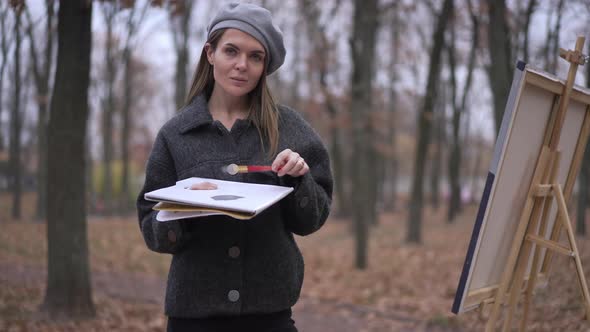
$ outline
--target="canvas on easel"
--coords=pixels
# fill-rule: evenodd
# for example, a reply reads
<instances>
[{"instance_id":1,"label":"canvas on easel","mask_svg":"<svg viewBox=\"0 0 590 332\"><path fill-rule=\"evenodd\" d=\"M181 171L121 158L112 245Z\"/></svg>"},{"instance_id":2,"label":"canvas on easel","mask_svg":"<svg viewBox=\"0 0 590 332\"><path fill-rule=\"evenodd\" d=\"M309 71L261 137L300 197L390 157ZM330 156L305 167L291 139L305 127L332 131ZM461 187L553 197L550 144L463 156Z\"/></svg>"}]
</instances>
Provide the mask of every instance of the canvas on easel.
<instances>
[{"instance_id":1,"label":"canvas on easel","mask_svg":"<svg viewBox=\"0 0 590 332\"><path fill-rule=\"evenodd\" d=\"M492 162L487 179L452 310L458 314L495 302L500 288L508 292L506 278L506 267L515 268L525 282L533 275L537 286L546 280L551 253L543 249L550 245L552 251L568 251L551 241L557 218L559 209L561 218L565 212L560 204L569 200L580 165L590 128L590 118L588 114L590 102L590 90L579 87L567 88L567 83L549 74L519 62L516 69L501 128L497 139ZM547 206L531 208L538 205L538 188L532 185L549 183L557 185L543 187L547 194L558 196L552 188L558 188L563 197L549 200ZM537 219L542 213L543 219L543 238L537 238L527 231L528 219L521 223L524 215L527 219L533 214ZM516 269L515 254L520 256L521 244L535 240L536 260L532 249L520 260L526 262L520 269ZM565 112L559 112L562 101L567 101ZM547 152L552 140L556 143L551 153ZM514 294L520 294L520 284L517 284ZM535 232L542 230L537 223ZM554 132L558 133L558 137L551 137Z\"/></svg>"}]
</instances>

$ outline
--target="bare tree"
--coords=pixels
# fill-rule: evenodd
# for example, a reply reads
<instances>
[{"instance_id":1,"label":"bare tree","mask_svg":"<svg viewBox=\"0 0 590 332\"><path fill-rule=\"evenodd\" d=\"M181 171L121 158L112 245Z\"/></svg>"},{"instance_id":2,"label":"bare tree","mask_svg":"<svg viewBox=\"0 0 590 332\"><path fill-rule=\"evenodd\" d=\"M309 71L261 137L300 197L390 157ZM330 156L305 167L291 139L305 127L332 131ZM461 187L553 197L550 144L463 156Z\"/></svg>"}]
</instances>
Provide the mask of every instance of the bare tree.
<instances>
[{"instance_id":1,"label":"bare tree","mask_svg":"<svg viewBox=\"0 0 590 332\"><path fill-rule=\"evenodd\" d=\"M437 95L436 102L433 113L433 125L431 128L434 139L431 143L430 182L430 202L434 210L440 207L440 183L441 183L443 151L446 142L446 108L449 100L447 82L441 80Z\"/></svg>"},{"instance_id":2,"label":"bare tree","mask_svg":"<svg viewBox=\"0 0 590 332\"><path fill-rule=\"evenodd\" d=\"M337 120L341 113L338 109L335 99L329 87L327 78L330 71L332 70L331 65L333 56L331 51L332 45L327 36L325 26L319 23L320 12L316 1L304 0L299 2L300 9L306 18L307 33L312 42L312 50L310 56L310 72L317 72L317 84L319 84L319 90L323 96L324 106L329 116L331 125L330 127L331 135L330 154L332 161L334 173L335 193L339 209L338 214L342 216L348 215L349 211L347 211L349 199L344 184L346 163L342 152L341 129L337 124ZM337 9L338 2L331 12L332 18ZM328 18L328 22L333 21Z\"/></svg>"},{"instance_id":3,"label":"bare tree","mask_svg":"<svg viewBox=\"0 0 590 332\"><path fill-rule=\"evenodd\" d=\"M37 194L37 204L36 215L38 220L45 220L46 180L47 176L46 172L47 148L47 129L48 113L50 90L50 77L54 55L53 49L54 39L54 30L55 6L54 1L45 0L46 12L46 22L42 40L44 40L43 51L43 57L40 59L38 40L35 36L34 29L34 23L30 12L27 7L26 13L26 17L28 21L27 33L30 41L30 46L31 62L36 91L36 99L38 109L37 126L37 151L38 155Z\"/></svg>"},{"instance_id":4,"label":"bare tree","mask_svg":"<svg viewBox=\"0 0 590 332\"><path fill-rule=\"evenodd\" d=\"M489 13L488 36L488 46L491 62L487 69L494 102L494 120L496 132L498 133L503 116L506 103L511 85L513 68L511 62L511 58L510 33L506 19L507 10L505 0L487 0Z\"/></svg>"},{"instance_id":5,"label":"bare tree","mask_svg":"<svg viewBox=\"0 0 590 332\"><path fill-rule=\"evenodd\" d=\"M295 53L293 58L294 64L292 68L293 74L293 79L286 99L289 100L289 105L292 105L296 109L301 109L301 96L299 90L302 80L302 74L300 69L299 71L299 64L304 61L300 60L304 57L304 52L306 49L302 47L302 43L307 42L303 39L306 38L304 30L304 26L309 29L309 24L305 24L306 18L302 15L298 15L297 20L293 28L295 29L294 44L293 48ZM276 71L275 75L271 75L276 85L275 92L277 88L283 90L282 82L277 76L275 80ZM301 1L297 3L301 5ZM307 37L311 39L313 37Z\"/></svg>"},{"instance_id":6,"label":"bare tree","mask_svg":"<svg viewBox=\"0 0 590 332\"><path fill-rule=\"evenodd\" d=\"M194 2L191 0L178 0L171 3L170 14L170 23L172 31L173 39L177 57L176 61L175 82L175 102L176 110L180 110L185 105L187 94L187 68L189 56L188 41L191 32L190 29L190 23L192 14L192 10Z\"/></svg>"},{"instance_id":7,"label":"bare tree","mask_svg":"<svg viewBox=\"0 0 590 332\"><path fill-rule=\"evenodd\" d=\"M370 186L367 177L370 173L371 166L369 162L372 133L371 117L372 101L372 81L374 73L374 59L376 34L378 25L377 18L377 0L355 0L354 5L352 36L350 40L350 46L352 62L350 111L352 118L353 134L353 149L356 160L353 167L353 186L355 190L353 197L353 217L356 233L356 268L365 269L367 265L367 254L368 226L372 223L371 218L375 218L375 201L370 199Z\"/></svg>"},{"instance_id":8,"label":"bare tree","mask_svg":"<svg viewBox=\"0 0 590 332\"><path fill-rule=\"evenodd\" d=\"M10 167L12 176L11 189L13 198L12 205L12 218L16 219L20 219L21 215L22 174L21 149L21 131L22 125L21 112L21 87L22 83L21 78L21 15L24 8L24 3L16 1L13 4L15 19L14 30L15 46L13 56L14 63L13 80L12 84L13 88L13 95L11 113L10 147L9 151Z\"/></svg>"},{"instance_id":9,"label":"bare tree","mask_svg":"<svg viewBox=\"0 0 590 332\"><path fill-rule=\"evenodd\" d=\"M476 61L476 57L479 41L479 20L477 15L474 10L471 0L466 0L471 21L471 47L468 58L467 73L460 103L455 93L453 93L452 102L453 110L451 144L448 169L449 173L450 197L447 220L448 222L452 222L456 214L461 211L461 195L460 172L462 161L462 148L460 134L461 119L466 110L467 97L469 93L473 77L473 73ZM451 32L451 42L448 47L449 53L449 64L453 91L457 89L457 85L455 76L455 38L455 30L453 25Z\"/></svg>"},{"instance_id":10,"label":"bare tree","mask_svg":"<svg viewBox=\"0 0 590 332\"><path fill-rule=\"evenodd\" d=\"M124 91L123 98L123 103L121 111L122 122L121 133L122 172L121 181L121 198L122 210L128 211L132 202L129 191L129 137L131 130L130 114L134 98L134 87L132 83L133 79L132 60L132 54L137 42L136 37L137 32L145 17L149 4L147 1L144 6L138 12L133 5L128 14L128 18L126 23L127 35L122 54L123 65L124 69L123 78Z\"/></svg>"},{"instance_id":11,"label":"bare tree","mask_svg":"<svg viewBox=\"0 0 590 332\"><path fill-rule=\"evenodd\" d=\"M432 124L434 105L437 95L437 85L439 80L441 67L441 56L444 44L444 37L446 28L454 7L454 0L445 0L433 31L433 45L430 51L430 61L427 81L426 92L418 119L418 139L416 150L409 211L407 241L417 243L421 243L422 206L423 208L423 182L426 159Z\"/></svg>"},{"instance_id":12,"label":"bare tree","mask_svg":"<svg viewBox=\"0 0 590 332\"><path fill-rule=\"evenodd\" d=\"M58 43L54 90L50 108L51 113L48 126L47 236L48 250L48 266L46 294L42 308L52 316L67 318L94 316L95 312L91 294L86 218L85 175L85 141L88 113L88 91L90 71L90 57L92 41L91 25L92 17L92 2L63 0L59 4L58 23Z\"/></svg>"},{"instance_id":13,"label":"bare tree","mask_svg":"<svg viewBox=\"0 0 590 332\"><path fill-rule=\"evenodd\" d=\"M478 183L478 179L481 178L479 171L481 167L482 160L485 153L484 147L483 140L479 135L475 135L474 139L474 144L470 145L472 151L474 151L475 156L472 156L473 162L469 171L469 177L471 181L470 185L470 189L469 193L470 199L469 203L474 205L477 201L479 193Z\"/></svg>"},{"instance_id":14,"label":"bare tree","mask_svg":"<svg viewBox=\"0 0 590 332\"><path fill-rule=\"evenodd\" d=\"M11 9L6 2L0 2L0 50L1 54L0 65L0 119L2 119L3 109L4 109L3 98L4 74L8 61L9 48L11 43L8 36L10 30L8 26L8 15ZM2 123L0 120L0 151L4 151L4 136L1 132Z\"/></svg>"},{"instance_id":15,"label":"bare tree","mask_svg":"<svg viewBox=\"0 0 590 332\"><path fill-rule=\"evenodd\" d=\"M522 44L523 54L523 60L528 63L529 59L529 31L531 19L537 5L537 0L529 0L524 17L524 23L522 29L523 40Z\"/></svg>"},{"instance_id":16,"label":"bare tree","mask_svg":"<svg viewBox=\"0 0 590 332\"><path fill-rule=\"evenodd\" d=\"M554 15L548 15L548 19L547 30L548 28L546 43L545 42L544 54L545 70L555 74L558 65L559 49L559 36L561 29L561 22L563 14L563 10L565 1L563 0L559 0L556 7L555 13L556 17L554 26L548 23Z\"/></svg>"},{"instance_id":17,"label":"bare tree","mask_svg":"<svg viewBox=\"0 0 590 332\"><path fill-rule=\"evenodd\" d=\"M115 18L120 9L119 4L115 1L106 1L101 3L102 12L106 29L105 54L105 62L106 66L104 74L104 82L106 86L106 94L103 98L102 103L102 132L103 138L102 147L103 153L102 198L105 213L111 213L113 209L113 182L112 161L114 156L113 137L114 128L113 119L116 108L115 87L115 82L118 68L116 48L118 41L113 32L115 22Z\"/></svg>"},{"instance_id":18,"label":"bare tree","mask_svg":"<svg viewBox=\"0 0 590 332\"><path fill-rule=\"evenodd\" d=\"M398 71L396 65L400 59L401 39L401 33L404 25L402 19L402 9L398 1L394 1L391 13L390 31L391 37L391 53L389 66L388 70L390 75L389 102L388 108L389 112L389 120L387 141L390 145L389 163L388 167L385 167L384 173L386 180L383 186L390 185L390 197L384 197L384 206L386 210L394 210L396 207L397 185L399 170L399 162L397 150L397 120L398 97L395 84L399 81Z\"/></svg>"}]
</instances>

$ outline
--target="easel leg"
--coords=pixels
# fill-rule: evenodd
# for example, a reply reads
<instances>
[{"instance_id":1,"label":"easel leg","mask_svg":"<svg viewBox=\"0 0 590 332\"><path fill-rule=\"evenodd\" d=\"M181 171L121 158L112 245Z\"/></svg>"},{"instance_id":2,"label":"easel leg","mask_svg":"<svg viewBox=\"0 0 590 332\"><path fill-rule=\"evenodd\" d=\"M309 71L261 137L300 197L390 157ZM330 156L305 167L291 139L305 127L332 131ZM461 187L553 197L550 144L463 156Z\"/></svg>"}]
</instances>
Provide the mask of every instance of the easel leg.
<instances>
[{"instance_id":1,"label":"easel leg","mask_svg":"<svg viewBox=\"0 0 590 332\"><path fill-rule=\"evenodd\" d=\"M514 275L514 270L525 235L535 201L535 199L530 199L532 190L539 184L547 167L549 155L549 150L545 145L541 151L534 174L532 179L527 201L524 206L508 259L504 270L502 276L501 282L496 294L495 299L491 313L487 323L485 331L490 332L494 331L496 322L499 316L501 306L504 300L504 296L510 285Z\"/></svg>"},{"instance_id":2,"label":"easel leg","mask_svg":"<svg viewBox=\"0 0 590 332\"><path fill-rule=\"evenodd\" d=\"M508 307L508 312L503 327L503 331L509 331L512 323L513 314L515 311L519 296L522 292L522 288L528 262L530 256L530 252L532 248L532 243L525 240L522 244L517 263L517 267L513 277ZM543 198L535 198L535 203L527 231L527 234L533 234L535 231L538 224L538 220L540 215Z\"/></svg>"},{"instance_id":3,"label":"easel leg","mask_svg":"<svg viewBox=\"0 0 590 332\"><path fill-rule=\"evenodd\" d=\"M508 308L508 316L504 322L503 331L509 331L512 321L513 314L516 310L516 305L521 294L530 255L533 248L533 243L525 240L522 244L517 263L517 267L513 277ZM540 217L545 220L545 214L547 214L547 210L543 207L544 198L535 198L535 203L527 231L527 234L537 234L537 228ZM527 284L527 290L531 283L531 279L537 274L532 271L536 271L536 262L533 260L533 269L531 269L531 275ZM539 248L535 246L535 253ZM540 214L542 210L544 214Z\"/></svg>"},{"instance_id":4,"label":"easel leg","mask_svg":"<svg viewBox=\"0 0 590 332\"><path fill-rule=\"evenodd\" d=\"M531 273L528 280L523 305L523 316L521 322L520 331L525 331L528 318L529 309L530 309L532 301L532 297L535 287L537 277L538 273L537 272L539 263L539 259L542 248L536 245L535 246L533 260L531 268ZM540 226L539 232L539 236L544 237L545 235L546 221L551 205L551 199L547 199L545 203L544 210L542 216L543 219Z\"/></svg>"},{"instance_id":5,"label":"easel leg","mask_svg":"<svg viewBox=\"0 0 590 332\"><path fill-rule=\"evenodd\" d=\"M586 311L586 319L590 319L590 296L587 284L582 266L581 261L575 238L571 224L564 197L559 184L554 185L556 188L559 211L562 217L562 222L561 224L565 227L569 242L573 252L574 252L574 260L575 260L578 279L583 294Z\"/></svg>"},{"instance_id":6,"label":"easel leg","mask_svg":"<svg viewBox=\"0 0 590 332\"><path fill-rule=\"evenodd\" d=\"M532 296L535 288L536 280L538 275L537 270L538 272L539 261L542 248L537 245L535 245L533 260L528 281L523 304L523 316L521 320L520 329L521 332L525 332L530 307L532 302ZM538 233L539 237L545 238L545 235L547 226L547 222L552 204L552 196L548 196L545 200ZM560 161L561 153L557 152L553 158L553 161L551 169L550 183L554 183L556 179Z\"/></svg>"},{"instance_id":7,"label":"easel leg","mask_svg":"<svg viewBox=\"0 0 590 332\"><path fill-rule=\"evenodd\" d=\"M513 277L508 308L508 313L503 326L503 331L509 331L512 324L513 315L516 310L516 306L520 295L521 295L529 260L530 255L533 248L533 243L524 239L519 253L516 270ZM541 214L541 212L546 213L546 209L544 207L545 197L534 197L534 203L533 210L529 219L526 234L537 235L537 228L539 224L540 217L545 219L545 216ZM549 160L543 169L541 180L542 183L547 183L552 172L551 170L557 166L559 161L559 157L558 153L549 153Z\"/></svg>"}]
</instances>

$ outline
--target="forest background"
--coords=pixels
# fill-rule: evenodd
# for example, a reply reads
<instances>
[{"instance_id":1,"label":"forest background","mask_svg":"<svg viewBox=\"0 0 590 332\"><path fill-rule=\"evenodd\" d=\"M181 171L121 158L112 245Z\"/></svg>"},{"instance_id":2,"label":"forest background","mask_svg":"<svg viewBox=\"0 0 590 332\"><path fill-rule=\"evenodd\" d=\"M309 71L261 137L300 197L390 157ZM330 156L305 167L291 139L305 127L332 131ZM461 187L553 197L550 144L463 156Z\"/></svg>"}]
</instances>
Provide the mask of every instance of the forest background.
<instances>
[{"instance_id":1,"label":"forest background","mask_svg":"<svg viewBox=\"0 0 590 332\"><path fill-rule=\"evenodd\" d=\"M559 48L572 49L577 35L589 37L590 0L421 0L417 1L339 0L252 1L270 9L284 34L287 50L286 64L268 79L278 101L297 109L319 133L329 149L335 183L333 210L327 225L318 234L297 239L306 259L306 280L295 318L305 331L384 330L468 330L482 327L482 316L472 313L457 317L449 313L517 59L564 78L569 64L559 58ZM0 225L4 230L0 236L0 328L63 330L91 327L98 329L161 329L165 324L161 306L163 286L170 257L149 252L139 234L133 203L143 182L145 163L158 129L182 107L203 44L208 20L225 1L152 0L102 1L1 0L0 9ZM537 296L533 322L535 330L585 330L572 267L564 260L546 291ZM585 158L571 206L586 268L590 264L585 248L590 164L590 151ZM590 87L590 66L579 68L576 84Z\"/></svg>"}]
</instances>

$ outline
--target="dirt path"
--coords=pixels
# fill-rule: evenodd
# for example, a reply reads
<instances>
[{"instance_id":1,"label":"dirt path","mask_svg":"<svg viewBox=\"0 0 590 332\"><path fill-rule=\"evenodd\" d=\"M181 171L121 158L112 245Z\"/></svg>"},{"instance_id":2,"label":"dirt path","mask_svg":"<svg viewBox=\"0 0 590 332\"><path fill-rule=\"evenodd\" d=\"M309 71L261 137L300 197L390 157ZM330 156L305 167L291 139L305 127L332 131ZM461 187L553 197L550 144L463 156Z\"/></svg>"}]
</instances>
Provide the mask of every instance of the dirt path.
<instances>
[{"instance_id":1,"label":"dirt path","mask_svg":"<svg viewBox=\"0 0 590 332\"><path fill-rule=\"evenodd\" d=\"M425 323L406 316L380 312L373 308L344 303L336 303L319 300L303 296L294 308L294 319L300 332L344 332L377 331L443 331L445 330L428 328ZM157 277L138 274L109 273L94 271L92 275L93 291L117 299L155 304L163 306L165 287L165 280ZM16 264L11 262L0 262L0 280L18 286L36 285L45 283L46 277L46 269L40 266Z\"/></svg>"}]
</instances>

